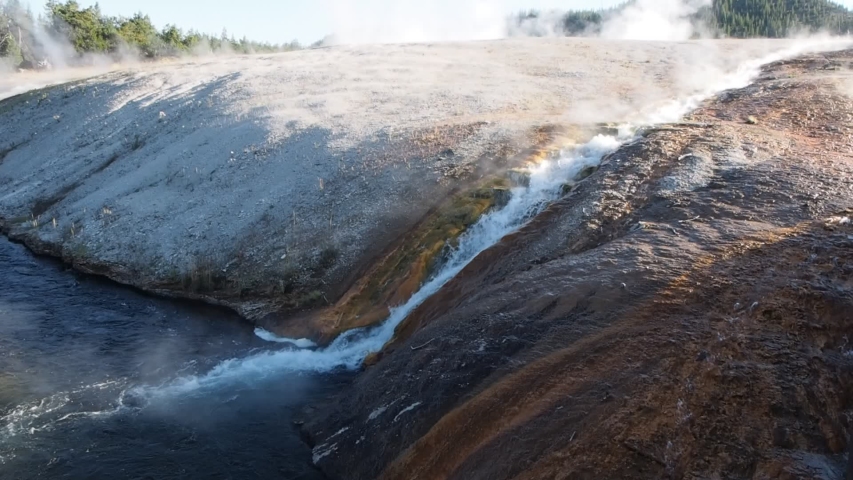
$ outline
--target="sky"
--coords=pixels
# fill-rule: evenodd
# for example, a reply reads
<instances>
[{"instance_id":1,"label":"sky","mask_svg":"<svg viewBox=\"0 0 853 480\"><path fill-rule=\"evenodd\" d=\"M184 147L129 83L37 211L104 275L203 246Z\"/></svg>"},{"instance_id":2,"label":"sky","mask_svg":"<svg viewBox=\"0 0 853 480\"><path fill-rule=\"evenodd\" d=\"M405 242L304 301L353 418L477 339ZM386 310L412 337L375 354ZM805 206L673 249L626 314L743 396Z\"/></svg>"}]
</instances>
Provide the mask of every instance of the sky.
<instances>
[{"instance_id":1,"label":"sky","mask_svg":"<svg viewBox=\"0 0 853 480\"><path fill-rule=\"evenodd\" d=\"M483 29L495 17L533 8L538 10L584 8L599 8L619 4L621 0L246 0L217 2L208 0L97 0L104 14L115 16L129 16L140 11L150 16L155 25L161 28L166 24L174 24L184 29L192 28L205 33L218 34L225 28L237 38L246 37L253 40L275 43L284 43L296 39L305 44L309 44L333 32L344 30L353 30L356 23L378 26L390 24L399 29L417 28L420 23L434 30L443 28L441 24L447 13L461 10L468 14L480 14L479 24L472 27ZM41 0L29 0L34 12L41 12L45 2ZM76 0L83 6L94 5L96 0ZM466 27L463 23L452 26L455 31Z\"/></svg>"},{"instance_id":2,"label":"sky","mask_svg":"<svg viewBox=\"0 0 853 480\"><path fill-rule=\"evenodd\" d=\"M225 29L236 38L246 37L252 40L274 43L284 43L296 40L303 44L310 44L332 33L338 34L343 41L355 43L394 41L459 40L494 38L500 38L508 14L530 9L538 10L603 8L622 3L623 0L248 0L213 2L209 0L77 0L83 7L98 3L105 14L113 16L130 16L140 11L149 15L156 26L160 28L167 24L173 24L185 30L190 29L217 35ZM35 13L43 10L44 0L28 0ZM845 6L853 7L853 0L840 0Z\"/></svg>"}]
</instances>

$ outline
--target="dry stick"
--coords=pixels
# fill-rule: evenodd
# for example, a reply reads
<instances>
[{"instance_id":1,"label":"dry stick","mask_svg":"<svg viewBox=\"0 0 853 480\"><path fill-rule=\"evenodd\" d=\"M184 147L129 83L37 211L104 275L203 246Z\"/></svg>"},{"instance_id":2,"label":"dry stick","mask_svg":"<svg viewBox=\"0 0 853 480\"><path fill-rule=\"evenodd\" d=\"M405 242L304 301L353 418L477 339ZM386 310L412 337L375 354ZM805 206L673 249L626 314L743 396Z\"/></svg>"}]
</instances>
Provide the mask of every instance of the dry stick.
<instances>
[{"instance_id":1,"label":"dry stick","mask_svg":"<svg viewBox=\"0 0 853 480\"><path fill-rule=\"evenodd\" d=\"M422 349L432 343L435 339L435 337L427 342L421 345L416 347L414 346L411 347L411 350L414 351Z\"/></svg>"}]
</instances>

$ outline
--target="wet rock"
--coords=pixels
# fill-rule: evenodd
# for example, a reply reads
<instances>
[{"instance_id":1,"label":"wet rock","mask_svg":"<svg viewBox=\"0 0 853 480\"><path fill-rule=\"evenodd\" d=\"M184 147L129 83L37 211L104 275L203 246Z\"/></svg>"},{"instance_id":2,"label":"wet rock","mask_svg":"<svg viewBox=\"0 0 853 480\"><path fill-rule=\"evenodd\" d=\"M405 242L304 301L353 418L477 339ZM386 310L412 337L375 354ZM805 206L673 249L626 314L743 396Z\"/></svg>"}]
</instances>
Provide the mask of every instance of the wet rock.
<instances>
[{"instance_id":1,"label":"wet rock","mask_svg":"<svg viewBox=\"0 0 853 480\"><path fill-rule=\"evenodd\" d=\"M580 181L584 180L594 174L600 168L597 166L589 166L582 169L574 178L575 181Z\"/></svg>"},{"instance_id":2,"label":"wet rock","mask_svg":"<svg viewBox=\"0 0 853 480\"><path fill-rule=\"evenodd\" d=\"M497 187L493 189L494 206L497 208L501 208L507 205L510 201L512 197L512 191L508 188Z\"/></svg>"},{"instance_id":3,"label":"wet rock","mask_svg":"<svg viewBox=\"0 0 853 480\"><path fill-rule=\"evenodd\" d=\"M507 176L512 185L516 187L528 187L530 184L530 174L529 170L521 169L511 169L507 174Z\"/></svg>"},{"instance_id":4,"label":"wet rock","mask_svg":"<svg viewBox=\"0 0 853 480\"><path fill-rule=\"evenodd\" d=\"M665 197L670 197L678 194L695 190L709 185L710 181L714 174L714 164L710 155L692 152L682 155L678 159L679 165L675 168L671 174L660 180L660 194Z\"/></svg>"},{"instance_id":5,"label":"wet rock","mask_svg":"<svg viewBox=\"0 0 853 480\"><path fill-rule=\"evenodd\" d=\"M794 442L790 439L790 435L788 429L783 427L776 427L773 431L773 442L774 446L781 448L789 449L795 446Z\"/></svg>"},{"instance_id":6,"label":"wet rock","mask_svg":"<svg viewBox=\"0 0 853 480\"><path fill-rule=\"evenodd\" d=\"M596 133L601 135L614 136L614 137L619 135L619 127L617 124L607 123L601 123L596 125Z\"/></svg>"}]
</instances>

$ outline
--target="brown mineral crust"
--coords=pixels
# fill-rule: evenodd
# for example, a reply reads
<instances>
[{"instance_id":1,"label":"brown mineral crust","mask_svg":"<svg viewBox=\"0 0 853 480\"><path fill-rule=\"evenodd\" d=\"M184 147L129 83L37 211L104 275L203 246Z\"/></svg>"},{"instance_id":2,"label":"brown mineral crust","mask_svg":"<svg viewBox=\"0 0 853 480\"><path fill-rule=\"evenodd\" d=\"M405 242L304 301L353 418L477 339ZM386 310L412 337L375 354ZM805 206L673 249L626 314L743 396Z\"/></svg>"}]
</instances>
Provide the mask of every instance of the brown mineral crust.
<instances>
[{"instance_id":1,"label":"brown mineral crust","mask_svg":"<svg viewBox=\"0 0 853 480\"><path fill-rule=\"evenodd\" d=\"M808 56L768 66L756 83L710 100L683 122L649 130L642 138L607 157L600 170L523 229L487 251L409 317L382 356L329 405L319 405L303 428L313 443L337 448L317 463L331 478L440 479L579 479L624 478L841 479L848 475L848 455L853 416L853 145L852 51Z\"/></svg>"}]
</instances>

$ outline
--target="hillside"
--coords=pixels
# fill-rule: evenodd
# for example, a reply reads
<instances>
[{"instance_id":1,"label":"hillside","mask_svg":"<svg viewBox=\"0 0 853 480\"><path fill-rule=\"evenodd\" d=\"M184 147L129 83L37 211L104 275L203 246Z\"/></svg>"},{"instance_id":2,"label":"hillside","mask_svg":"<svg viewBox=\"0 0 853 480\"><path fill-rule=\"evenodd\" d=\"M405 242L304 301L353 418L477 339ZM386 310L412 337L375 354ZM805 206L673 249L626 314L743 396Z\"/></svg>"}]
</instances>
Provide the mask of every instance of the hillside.
<instances>
[{"instance_id":1,"label":"hillside","mask_svg":"<svg viewBox=\"0 0 853 480\"><path fill-rule=\"evenodd\" d=\"M423 280L439 257L446 240L451 240L497 202L507 181L492 173L519 165L542 148L553 148L589 134L595 123L627 120L651 106L695 87L675 67L700 56L724 71L784 45L778 42L653 44L572 39L518 39L483 43L343 47L250 57L200 59L139 67L12 97L0 103L0 122L6 126L0 149L0 227L37 250L63 257L79 268L160 293L203 299L228 305L252 320L287 334L329 339L341 330L380 321ZM0 86L16 81L19 76L0 77ZM584 126L561 133L557 127L573 126Z\"/></svg>"}]
</instances>

